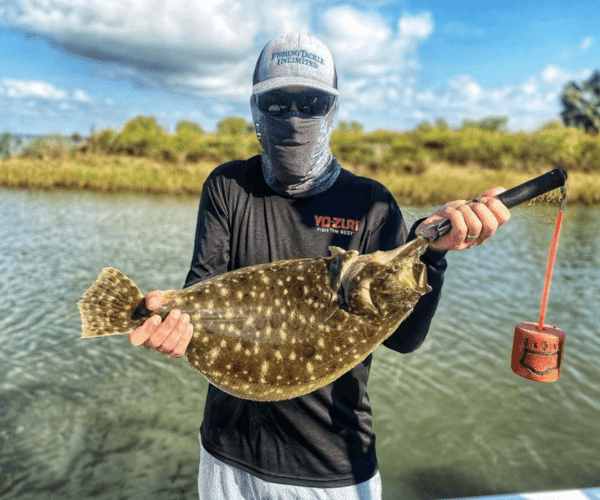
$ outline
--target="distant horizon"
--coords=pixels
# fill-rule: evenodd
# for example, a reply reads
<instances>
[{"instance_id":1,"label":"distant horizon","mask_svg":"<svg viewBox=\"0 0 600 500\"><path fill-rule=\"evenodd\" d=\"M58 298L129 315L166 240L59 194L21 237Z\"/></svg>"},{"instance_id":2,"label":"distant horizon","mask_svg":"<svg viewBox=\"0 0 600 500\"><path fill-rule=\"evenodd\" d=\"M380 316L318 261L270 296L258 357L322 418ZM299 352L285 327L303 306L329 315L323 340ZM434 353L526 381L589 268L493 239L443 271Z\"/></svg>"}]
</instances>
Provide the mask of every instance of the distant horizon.
<instances>
[{"instance_id":1,"label":"distant horizon","mask_svg":"<svg viewBox=\"0 0 600 500\"><path fill-rule=\"evenodd\" d=\"M137 115L154 116L166 130L173 130L178 120L189 119L212 131L223 117L238 116L252 122L249 106L252 73L259 52L268 40L280 34L297 31L315 34L330 47L337 65L340 94L338 121L359 121L367 132L379 129L401 132L414 129L420 122L443 119L454 129L465 120L478 120L491 116L508 116L508 131L534 131L550 120L559 120L561 91L567 82L584 80L600 67L600 41L596 35L600 17L596 1L580 0L550 2L491 0L487 2L424 0L417 3L406 0L234 0L209 4L174 0L158 8L153 4L123 0L117 4L91 0L85 3L54 3L44 6L25 0L7 0L9 6L0 10L0 44L4 52L0 64L0 131L33 135L86 133L92 129L118 128Z\"/></svg>"},{"instance_id":2,"label":"distant horizon","mask_svg":"<svg viewBox=\"0 0 600 500\"><path fill-rule=\"evenodd\" d=\"M52 131L37 134L5 131L0 130L0 135L7 133L15 137L41 138L56 135L63 137L69 138L78 133L84 139L90 137L93 130L96 132L111 128L118 133L125 125L128 121L137 118L133 117L116 127L111 127L99 128L92 125L87 134L81 132L76 130L67 134L61 134L60 132ZM435 128L436 124L436 120L429 122L425 120L409 129L401 130L388 129L383 127L371 130L361 130L366 134L379 131L402 134L416 130L421 124L426 123ZM535 129L526 131L520 130L511 130L508 127L505 131L509 133L517 133L521 132L530 133L534 133L538 132L540 128L552 122L558 122L561 126L565 126L562 121L560 115L549 119L542 123ZM158 124L169 134L175 134L175 126L178 122L171 128L167 128L157 121ZM352 121L342 120L338 120L335 124L334 130L338 130L341 122L350 123ZM464 122L456 126L452 126L448 124L448 128L454 130L458 130L463 127ZM203 128L204 134L216 134L218 130L208 130ZM183 118L179 121L194 121ZM484 118L497 118L496 116L482 117ZM468 121L476 122L480 120L474 120L464 119ZM152 115L143 115L146 116L154 116Z\"/></svg>"}]
</instances>

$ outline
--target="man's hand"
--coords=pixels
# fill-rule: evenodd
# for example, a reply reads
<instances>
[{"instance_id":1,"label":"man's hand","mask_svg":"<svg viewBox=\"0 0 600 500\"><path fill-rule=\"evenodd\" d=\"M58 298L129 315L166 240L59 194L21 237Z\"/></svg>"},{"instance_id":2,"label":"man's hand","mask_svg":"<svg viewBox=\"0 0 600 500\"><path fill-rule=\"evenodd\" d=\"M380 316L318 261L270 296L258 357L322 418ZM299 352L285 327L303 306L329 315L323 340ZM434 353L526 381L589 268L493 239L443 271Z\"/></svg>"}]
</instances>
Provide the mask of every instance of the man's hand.
<instances>
[{"instance_id":1,"label":"man's hand","mask_svg":"<svg viewBox=\"0 0 600 500\"><path fill-rule=\"evenodd\" d=\"M417 229L417 233L429 225L437 222L446 217L450 219L452 226L451 232L437 241L429 244L429 248L440 251L447 250L462 250L482 243L493 235L497 229L510 218L510 213L507 207L495 197L506 189L498 187L489 190L482 194L477 201L457 200L444 205L431 216L421 223Z\"/></svg>"},{"instance_id":2,"label":"man's hand","mask_svg":"<svg viewBox=\"0 0 600 500\"><path fill-rule=\"evenodd\" d=\"M193 334L193 327L190 323L190 317L186 314L181 314L181 311L173 308L163 322L158 316L153 316L145 321L143 325L135 329L129 336L130 342L135 346L139 346L143 344L147 347L153 349L157 352L163 353L173 358L182 357L185 353ZM156 291L149 293L146 297L146 307L153 311L159 308L164 302L164 298L160 292Z\"/></svg>"}]
</instances>

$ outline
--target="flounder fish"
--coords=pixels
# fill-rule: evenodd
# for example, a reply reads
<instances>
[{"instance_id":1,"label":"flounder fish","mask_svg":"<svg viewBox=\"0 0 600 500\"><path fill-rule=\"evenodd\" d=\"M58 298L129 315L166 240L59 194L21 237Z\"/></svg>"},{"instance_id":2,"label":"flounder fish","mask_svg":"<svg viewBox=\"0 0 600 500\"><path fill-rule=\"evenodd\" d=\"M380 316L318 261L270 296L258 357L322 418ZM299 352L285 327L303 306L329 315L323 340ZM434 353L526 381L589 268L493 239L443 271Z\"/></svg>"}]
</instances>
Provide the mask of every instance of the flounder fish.
<instances>
[{"instance_id":1,"label":"flounder fish","mask_svg":"<svg viewBox=\"0 0 600 500\"><path fill-rule=\"evenodd\" d=\"M130 333L153 314L165 319L170 310L177 308L190 315L194 333L186 352L190 365L223 391L242 398L260 401L275 401L293 398L311 392L332 382L362 361L381 343L390 336L410 313L421 296L430 290L426 278L426 268L419 258L429 244L423 237L418 238L395 250L362 255L331 246L329 257L282 260L242 268L199 283L180 291L162 291L166 301L160 309L153 311L146 309L144 297L132 280L114 268L105 268L78 303L82 319L82 336L87 338Z\"/></svg>"}]
</instances>

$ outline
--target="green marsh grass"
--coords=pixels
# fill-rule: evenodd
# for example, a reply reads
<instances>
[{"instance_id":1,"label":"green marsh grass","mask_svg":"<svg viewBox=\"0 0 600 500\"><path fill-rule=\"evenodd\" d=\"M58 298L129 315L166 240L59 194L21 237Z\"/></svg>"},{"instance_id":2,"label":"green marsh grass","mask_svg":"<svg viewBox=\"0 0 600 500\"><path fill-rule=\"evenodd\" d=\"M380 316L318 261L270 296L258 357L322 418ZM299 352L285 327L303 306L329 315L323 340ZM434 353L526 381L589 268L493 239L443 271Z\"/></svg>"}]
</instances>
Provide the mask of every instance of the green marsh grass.
<instances>
[{"instance_id":1,"label":"green marsh grass","mask_svg":"<svg viewBox=\"0 0 600 500\"><path fill-rule=\"evenodd\" d=\"M0 184L5 187L48 190L60 188L84 189L102 192L126 191L178 195L199 195L207 175L221 162L217 161L180 162L162 161L145 157L94 154L80 155L75 154L64 158L46 159L16 157L0 162ZM513 187L546 170L533 173L510 170L490 170L474 163L462 165L425 161L417 172L400 169L374 169L368 166L342 163L344 167L357 174L373 178L384 184L401 203L419 205L444 203L456 199L470 199L495 186ZM600 173L569 172L568 189L569 202L590 205L600 205ZM554 199L547 197L547 201L558 201L554 194Z\"/></svg>"},{"instance_id":2,"label":"green marsh grass","mask_svg":"<svg viewBox=\"0 0 600 500\"><path fill-rule=\"evenodd\" d=\"M379 130L367 133L358 130L335 130L331 139L331 150L347 170L381 181L401 203L420 204L438 204L457 199L470 199L491 187L502 186L509 188L554 168L562 168L569 172L569 202L590 205L600 204L600 136L553 122L534 133L500 131L470 126L455 130L447 127L423 125L412 131L398 132ZM18 156L0 161L0 185L33 189L69 188L102 191L132 191L180 195L200 193L205 179L212 169L225 161L247 158L260 153L260 145L249 127L235 133L225 133L225 127L216 134L205 134L200 127L185 121L174 134L169 134L151 117L140 116L129 121L119 132L109 129L93 134L84 141L70 145L64 138L54 135L35 141ZM556 201L557 195L551 194L545 200Z\"/></svg>"}]
</instances>

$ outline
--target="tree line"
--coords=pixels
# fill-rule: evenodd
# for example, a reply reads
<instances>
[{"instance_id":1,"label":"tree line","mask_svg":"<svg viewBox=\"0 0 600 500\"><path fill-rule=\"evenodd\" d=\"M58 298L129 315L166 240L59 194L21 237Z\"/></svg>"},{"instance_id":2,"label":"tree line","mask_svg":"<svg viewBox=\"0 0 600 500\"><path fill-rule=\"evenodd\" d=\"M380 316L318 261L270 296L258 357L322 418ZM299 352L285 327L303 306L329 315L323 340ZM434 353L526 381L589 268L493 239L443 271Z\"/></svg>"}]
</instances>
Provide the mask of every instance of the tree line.
<instances>
[{"instance_id":1,"label":"tree line","mask_svg":"<svg viewBox=\"0 0 600 500\"><path fill-rule=\"evenodd\" d=\"M331 139L331 149L340 161L368 167L372 170L391 169L417 173L425 170L433 160L465 165L472 161L486 168L501 169L507 168L525 171L553 167L586 171L600 171L600 72L596 71L580 84L572 82L565 85L561 98L563 109L561 116L562 122L556 121L549 122L533 133L507 131L508 118L493 116L477 121L465 121L459 128L452 128L441 118L432 123L424 122L411 131L397 132L380 130L366 133L359 121L340 121ZM240 159L260 153L260 146L255 136L253 124L240 117L226 117L218 123L216 133L208 133L197 123L186 120L178 122L174 133L169 133L151 116L139 116L126 123L120 131L109 129L99 131L93 130L86 139L76 133L69 137L50 135L33 141L20 150L19 155L41 159L88 154L144 156L170 162L225 161L229 159ZM18 138L6 133L0 136L0 157L11 155L20 147Z\"/></svg>"}]
</instances>

